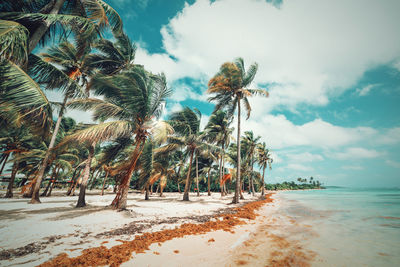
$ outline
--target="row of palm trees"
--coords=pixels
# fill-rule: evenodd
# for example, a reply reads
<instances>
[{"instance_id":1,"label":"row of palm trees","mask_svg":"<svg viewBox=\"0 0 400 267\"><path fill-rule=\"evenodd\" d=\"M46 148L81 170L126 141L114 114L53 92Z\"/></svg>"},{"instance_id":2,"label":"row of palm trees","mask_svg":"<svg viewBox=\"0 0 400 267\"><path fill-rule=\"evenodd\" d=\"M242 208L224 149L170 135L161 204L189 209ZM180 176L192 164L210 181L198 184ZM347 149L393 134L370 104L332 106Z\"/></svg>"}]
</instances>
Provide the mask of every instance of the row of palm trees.
<instances>
[{"instance_id":1,"label":"row of palm trees","mask_svg":"<svg viewBox=\"0 0 400 267\"><path fill-rule=\"evenodd\" d=\"M133 176L139 177L139 186L146 191L146 199L152 185L158 180L161 192L168 179L176 179L179 187L180 177L186 176L183 200L189 200L189 190L194 174L198 188L199 172L208 172L208 186L214 162L218 163L221 194L225 194L224 183L226 161L237 170L230 170L230 178L235 178L236 184L233 202L238 204L241 193L242 177L249 177L249 191L254 192L254 162L263 168L263 174L272 161L265 145L258 145L259 138L248 132L241 138L241 108L244 107L249 119L251 108L248 98L255 95L268 95L265 90L249 89L258 69L257 63L246 69L242 58L224 64L208 84L209 101L215 103L215 109L204 131L200 131L201 113L196 109L185 108L170 115L167 121L160 120L167 101L172 92L163 74L153 74L134 61L136 48L122 29L122 20L112 7L100 0L51 0L21 1L5 0L0 5L0 143L1 147L0 166L2 172L7 161L12 164L11 180L7 192L8 197L12 196L12 189L15 177L18 172L24 173L29 181L23 188L24 195L31 198L30 203L40 203L39 191L47 174L51 172L49 182L42 195L50 195L58 177L72 177L67 194L73 194L78 184L80 192L77 207L85 206L85 193L91 176L94 185L95 177L105 173L104 184L110 175L118 184L112 207L125 210L130 183ZM64 116L67 109L76 109L91 112L96 123L90 124L77 124L71 119ZM50 102L42 90L60 90L62 97L60 102ZM237 110L237 144L231 144L233 130L230 126ZM53 39L53 45L43 53L38 53L37 44L45 44ZM103 37L111 32L113 36L113 42ZM54 122L53 113L57 111L58 115Z\"/></svg>"}]
</instances>

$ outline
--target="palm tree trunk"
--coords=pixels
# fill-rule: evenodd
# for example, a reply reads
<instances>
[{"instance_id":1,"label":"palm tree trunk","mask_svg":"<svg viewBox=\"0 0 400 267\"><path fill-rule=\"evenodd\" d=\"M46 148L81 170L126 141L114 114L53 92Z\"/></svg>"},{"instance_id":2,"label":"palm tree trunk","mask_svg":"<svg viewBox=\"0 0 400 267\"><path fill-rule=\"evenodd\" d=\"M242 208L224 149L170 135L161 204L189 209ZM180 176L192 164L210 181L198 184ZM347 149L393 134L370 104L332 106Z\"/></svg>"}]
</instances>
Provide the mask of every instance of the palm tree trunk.
<instances>
[{"instance_id":1,"label":"palm tree trunk","mask_svg":"<svg viewBox=\"0 0 400 267\"><path fill-rule=\"evenodd\" d=\"M189 168L186 179L184 193L183 197L183 201L189 201L190 177L192 164L193 158L194 150L192 150L190 156Z\"/></svg>"},{"instance_id":2,"label":"palm tree trunk","mask_svg":"<svg viewBox=\"0 0 400 267\"><path fill-rule=\"evenodd\" d=\"M160 186L160 197L163 197L163 192L164 186L161 185L161 183L159 184Z\"/></svg>"},{"instance_id":3,"label":"palm tree trunk","mask_svg":"<svg viewBox=\"0 0 400 267\"><path fill-rule=\"evenodd\" d=\"M238 96L238 119L237 138L237 170L236 185L234 197L232 203L237 204L235 203L239 203L239 195L241 195L241 189L240 187L241 183L240 170L241 166L240 149L240 121L241 111L240 100L240 96Z\"/></svg>"},{"instance_id":4,"label":"palm tree trunk","mask_svg":"<svg viewBox=\"0 0 400 267\"><path fill-rule=\"evenodd\" d=\"M181 163L179 166L177 174L177 188L179 193L181 193L180 185L179 181L180 177L181 167L183 163L181 160L180 164Z\"/></svg>"},{"instance_id":5,"label":"palm tree trunk","mask_svg":"<svg viewBox=\"0 0 400 267\"><path fill-rule=\"evenodd\" d=\"M84 175L82 179L82 181L80 185L80 189L78 201L76 207L82 207L86 206L85 199L85 194L88 181L90 175L90 171L92 158L94 154L94 148L95 144L93 143L89 149L89 153L85 167L84 171Z\"/></svg>"},{"instance_id":6,"label":"palm tree trunk","mask_svg":"<svg viewBox=\"0 0 400 267\"><path fill-rule=\"evenodd\" d=\"M254 188L253 173L253 169L254 171L253 167L254 163L253 160L253 156L252 154L251 161L251 176L250 174L251 180L250 179L251 185L251 190L253 197L254 195Z\"/></svg>"},{"instance_id":7,"label":"palm tree trunk","mask_svg":"<svg viewBox=\"0 0 400 267\"><path fill-rule=\"evenodd\" d=\"M220 187L221 197L225 195L224 194L222 182L223 177L222 174L222 155L221 155L219 167L219 175Z\"/></svg>"},{"instance_id":8,"label":"palm tree trunk","mask_svg":"<svg viewBox=\"0 0 400 267\"><path fill-rule=\"evenodd\" d=\"M101 170L100 168L96 174L96 176L93 176L93 180L91 185L90 190L93 190L94 188L95 183L97 179L100 175L101 174Z\"/></svg>"},{"instance_id":9,"label":"palm tree trunk","mask_svg":"<svg viewBox=\"0 0 400 267\"><path fill-rule=\"evenodd\" d=\"M49 190L55 175L56 174L57 166L55 166L52 173L50 177L50 179L47 185L45 190L44 190L42 194L40 194L41 197L45 197L47 195L48 191Z\"/></svg>"},{"instance_id":10,"label":"palm tree trunk","mask_svg":"<svg viewBox=\"0 0 400 267\"><path fill-rule=\"evenodd\" d=\"M262 187L261 196L264 196L265 194L265 183L264 179L265 171L265 167L264 165L263 170L262 183Z\"/></svg>"},{"instance_id":11,"label":"palm tree trunk","mask_svg":"<svg viewBox=\"0 0 400 267\"><path fill-rule=\"evenodd\" d=\"M39 194L39 192L44 173L47 166L50 155L55 143L57 134L59 130L66 103L69 96L65 96L59 114L52 136L51 140L40 168L35 182L32 186L33 186L32 197L29 203L31 204L35 204L40 203Z\"/></svg>"},{"instance_id":12,"label":"palm tree trunk","mask_svg":"<svg viewBox=\"0 0 400 267\"><path fill-rule=\"evenodd\" d=\"M74 193L78 184L78 182L82 180L81 178L83 175L83 169L81 169L79 173L78 178L75 179L75 181L71 194L70 192L70 196L74 196L75 195Z\"/></svg>"},{"instance_id":13,"label":"palm tree trunk","mask_svg":"<svg viewBox=\"0 0 400 267\"><path fill-rule=\"evenodd\" d=\"M42 22L39 27L34 31L29 40L29 50L28 54L30 54L34 49L36 47L40 40L47 31L49 29L50 23L46 21ZM49 14L58 14L63 5L65 1L66 0L57 0L54 4L52 8L49 12Z\"/></svg>"},{"instance_id":14,"label":"palm tree trunk","mask_svg":"<svg viewBox=\"0 0 400 267\"><path fill-rule=\"evenodd\" d=\"M0 170L0 176L2 173L4 168L9 156L9 153L5 154L4 154L2 159L3 163L3 164Z\"/></svg>"},{"instance_id":15,"label":"palm tree trunk","mask_svg":"<svg viewBox=\"0 0 400 267\"><path fill-rule=\"evenodd\" d=\"M74 193L78 184L78 183L81 178L83 174L83 170L82 169L79 175L79 178L77 178L73 187L72 191L70 195L73 196L74 196Z\"/></svg>"},{"instance_id":16,"label":"palm tree trunk","mask_svg":"<svg viewBox=\"0 0 400 267\"><path fill-rule=\"evenodd\" d=\"M107 180L109 173L107 170L106 175L103 182L101 196L105 195L104 194L104 190L105 184Z\"/></svg>"},{"instance_id":17,"label":"palm tree trunk","mask_svg":"<svg viewBox=\"0 0 400 267\"><path fill-rule=\"evenodd\" d=\"M208 196L211 196L210 185L210 177L211 165L208 171L207 180L207 184Z\"/></svg>"},{"instance_id":18,"label":"palm tree trunk","mask_svg":"<svg viewBox=\"0 0 400 267\"><path fill-rule=\"evenodd\" d=\"M245 199L243 195L244 190L245 191L244 185L244 181L242 178L241 184L240 188L241 186L240 195L240 199L243 199L241 200Z\"/></svg>"},{"instance_id":19,"label":"palm tree trunk","mask_svg":"<svg viewBox=\"0 0 400 267\"><path fill-rule=\"evenodd\" d=\"M49 193L45 196L47 197L50 197L53 189L56 183L56 179L57 180L60 169L61 168L58 168L57 172L53 180L52 181L52 185L51 185Z\"/></svg>"},{"instance_id":20,"label":"palm tree trunk","mask_svg":"<svg viewBox=\"0 0 400 267\"><path fill-rule=\"evenodd\" d=\"M5 198L12 198L13 196L13 186L18 169L18 163L19 162L15 161L12 168L12 171L9 183L7 188L7 192L5 196Z\"/></svg>"},{"instance_id":21,"label":"palm tree trunk","mask_svg":"<svg viewBox=\"0 0 400 267\"><path fill-rule=\"evenodd\" d=\"M223 154L222 163L222 177L226 176L225 175L225 160L224 153L225 155L224 147L224 143L222 147L223 149L222 153L223 152L222 156ZM224 195L227 195L226 186L226 180L225 183L223 185L223 191Z\"/></svg>"},{"instance_id":22,"label":"palm tree trunk","mask_svg":"<svg viewBox=\"0 0 400 267\"><path fill-rule=\"evenodd\" d=\"M129 189L129 185L131 180L132 175L136 167L136 164L143 151L144 145L145 140L138 140L135 149L133 153L134 157L131 165L121 182L118 188L118 191L116 196L111 205L112 206L117 209L121 210L126 209L127 199Z\"/></svg>"},{"instance_id":23,"label":"palm tree trunk","mask_svg":"<svg viewBox=\"0 0 400 267\"><path fill-rule=\"evenodd\" d=\"M74 171L74 172L71 178L71 184L67 192L67 196L68 196L70 195L74 184L76 179L75 180L76 173L78 169L76 168Z\"/></svg>"},{"instance_id":24,"label":"palm tree trunk","mask_svg":"<svg viewBox=\"0 0 400 267\"><path fill-rule=\"evenodd\" d=\"M145 187L145 200L149 200L149 184L147 183Z\"/></svg>"},{"instance_id":25,"label":"palm tree trunk","mask_svg":"<svg viewBox=\"0 0 400 267\"><path fill-rule=\"evenodd\" d=\"M197 192L197 196L200 196L199 189L199 184L198 169L198 157L196 154L196 182Z\"/></svg>"}]
</instances>

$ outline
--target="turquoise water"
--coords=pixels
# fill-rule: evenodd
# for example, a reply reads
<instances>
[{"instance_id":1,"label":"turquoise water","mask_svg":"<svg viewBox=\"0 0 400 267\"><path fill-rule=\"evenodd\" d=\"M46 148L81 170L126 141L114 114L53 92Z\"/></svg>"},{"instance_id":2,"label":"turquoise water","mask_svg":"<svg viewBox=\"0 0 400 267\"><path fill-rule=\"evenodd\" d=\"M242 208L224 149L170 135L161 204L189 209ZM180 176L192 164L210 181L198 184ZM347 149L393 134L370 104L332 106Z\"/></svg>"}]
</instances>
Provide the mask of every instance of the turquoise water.
<instances>
[{"instance_id":1,"label":"turquoise water","mask_svg":"<svg viewBox=\"0 0 400 267\"><path fill-rule=\"evenodd\" d=\"M283 192L280 196L286 201L284 212L302 224L310 225L314 235L310 238L305 239L306 247L316 252L318 256L314 266L400 266L400 189L365 189L343 188L329 188L324 190L297 191Z\"/></svg>"}]
</instances>

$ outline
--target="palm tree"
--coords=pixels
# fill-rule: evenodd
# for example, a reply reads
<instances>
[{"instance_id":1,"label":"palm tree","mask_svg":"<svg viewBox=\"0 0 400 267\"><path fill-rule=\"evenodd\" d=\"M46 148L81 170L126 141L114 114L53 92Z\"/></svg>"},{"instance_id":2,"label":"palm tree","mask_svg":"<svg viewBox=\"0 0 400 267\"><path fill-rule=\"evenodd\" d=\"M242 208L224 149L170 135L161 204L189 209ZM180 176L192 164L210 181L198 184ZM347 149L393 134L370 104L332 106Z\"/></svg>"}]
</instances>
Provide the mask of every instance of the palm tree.
<instances>
[{"instance_id":1,"label":"palm tree","mask_svg":"<svg viewBox=\"0 0 400 267\"><path fill-rule=\"evenodd\" d=\"M93 109L93 119L103 121L99 124L80 131L70 136L67 141L76 140L82 141L86 140L90 142L100 142L108 140L114 140L118 138L130 138L134 137L134 149L128 158L121 167L124 172L117 194L112 204L113 207L119 209L126 209L126 204L130 181L138 160L142 154L145 143L149 135L158 136L165 136L167 132L171 130L168 124L156 120L161 116L165 103L166 98L170 95L171 91L166 87L165 75L155 75L148 72L141 66L134 66L128 70L111 76L96 75L92 81L92 87L96 94L104 96L104 100L94 98L73 100L68 104L72 107L81 108L85 110ZM104 122L105 120L113 120L108 122Z\"/></svg>"},{"instance_id":2,"label":"palm tree","mask_svg":"<svg viewBox=\"0 0 400 267\"><path fill-rule=\"evenodd\" d=\"M227 109L227 116L232 117L237 107L238 114L237 141L237 158L238 162L235 195L233 199L233 203L239 203L240 185L240 168L241 164L240 155L240 140L241 102L242 100L247 113L247 119L249 118L251 109L248 97L259 94L266 96L269 94L264 90L254 89L248 89L256 74L258 67L256 63L251 65L247 71L245 70L243 58L239 58L232 62L224 63L220 68L219 72L208 82L208 90L207 92L214 95L209 98L209 101L216 101L215 111L223 109Z\"/></svg>"},{"instance_id":3,"label":"palm tree","mask_svg":"<svg viewBox=\"0 0 400 267\"><path fill-rule=\"evenodd\" d=\"M183 201L189 201L189 193L191 182L191 176L193 161L194 156L197 149L204 145L203 138L199 135L200 131L200 124L201 114L199 110L195 109L193 110L186 106L183 110L175 112L170 115L169 121L170 125L174 128L176 135L168 137L168 144L164 146L157 149L157 153L169 153L178 149L183 148L185 149L185 156L190 156L188 169L186 177L185 188L184 190Z\"/></svg>"},{"instance_id":4,"label":"palm tree","mask_svg":"<svg viewBox=\"0 0 400 267\"><path fill-rule=\"evenodd\" d=\"M24 42L26 42L25 49L29 55L39 43L43 44L57 36L68 36L70 32L82 34L83 39L88 40L109 25L114 34L118 34L122 32L122 21L117 12L110 6L101 0L87 0L78 2L71 0L57 0L25 1L3 0L0 6L0 19L15 23L16 27L21 28L21 31L28 31L30 36L26 36Z\"/></svg>"},{"instance_id":5,"label":"palm tree","mask_svg":"<svg viewBox=\"0 0 400 267\"><path fill-rule=\"evenodd\" d=\"M266 169L268 165L270 169L272 169L271 165L273 161L270 154L269 153L269 148L268 150L264 141L263 143L259 144L257 148L257 155L258 155L257 159L259 166L261 166L263 169L262 180L262 191L261 195L264 196L265 192L265 182L264 178L265 174L265 169Z\"/></svg>"},{"instance_id":6,"label":"palm tree","mask_svg":"<svg viewBox=\"0 0 400 267\"><path fill-rule=\"evenodd\" d=\"M48 128L51 124L51 111L50 104L38 84L45 85L46 89L52 89L56 88L65 91L64 100L71 96L71 92L78 92L79 85L65 73L31 53L39 42L45 43L50 37L61 36L68 36L71 32L78 42L78 50L83 51L85 47L99 35L99 31L103 29L105 25L109 24L115 34L122 33L122 23L118 14L108 5L100 0L81 1L77 4L71 0L39 1L24 1L4 0L0 6L0 46L2 50L0 57L0 109L7 105L25 117L29 114L29 121L44 125ZM55 137L59 128L60 120L57 120L48 148L48 152L42 163L36 178L31 203L39 203L39 188L50 153L54 146ZM63 115L64 109L60 107L59 118Z\"/></svg>"},{"instance_id":7,"label":"palm tree","mask_svg":"<svg viewBox=\"0 0 400 267\"><path fill-rule=\"evenodd\" d=\"M78 201L76 206L77 208L86 206L85 198L86 190L88 183L92 161L94 156L96 143L92 141L92 143L87 144L88 154L88 156L85 162L85 167L84 167L82 180L80 184L80 188Z\"/></svg>"},{"instance_id":8,"label":"palm tree","mask_svg":"<svg viewBox=\"0 0 400 267\"><path fill-rule=\"evenodd\" d=\"M250 174L248 177L249 181L248 190L249 188L249 194L250 192L254 195L253 173L254 158L255 152L256 154L256 149L258 145L258 141L259 141L261 137L259 136L255 137L253 132L251 131L246 131L244 136L242 140L243 146L246 152L246 156L247 156L249 160L249 164L251 169Z\"/></svg>"},{"instance_id":9,"label":"palm tree","mask_svg":"<svg viewBox=\"0 0 400 267\"><path fill-rule=\"evenodd\" d=\"M26 166L27 164L25 160L20 159L21 155L22 155L39 146L40 144L40 140L37 136L33 134L32 129L25 125L21 125L20 124L18 128L16 124L12 126L3 128L0 131L0 147L1 161L0 174L1 174L7 162L12 162L12 170L10 180L7 191L6 197L11 198L13 195L13 186L16 175L22 166Z\"/></svg>"},{"instance_id":10,"label":"palm tree","mask_svg":"<svg viewBox=\"0 0 400 267\"><path fill-rule=\"evenodd\" d=\"M108 75L112 75L120 72L134 65L134 60L136 51L136 47L129 38L126 34L120 34L115 37L116 41L114 42L104 39L102 39L92 45L94 49L100 52L92 54L87 57L87 65L91 67L99 70L101 74Z\"/></svg>"},{"instance_id":11,"label":"palm tree","mask_svg":"<svg viewBox=\"0 0 400 267\"><path fill-rule=\"evenodd\" d=\"M205 138L210 142L215 143L221 147L220 164L219 179L221 185L222 178L224 174L225 152L225 148L229 146L230 141L233 130L234 129L229 127L232 121L231 118L227 117L226 111L218 110L210 116L209 121L205 128ZM224 193L223 187L221 187L221 197Z\"/></svg>"}]
</instances>

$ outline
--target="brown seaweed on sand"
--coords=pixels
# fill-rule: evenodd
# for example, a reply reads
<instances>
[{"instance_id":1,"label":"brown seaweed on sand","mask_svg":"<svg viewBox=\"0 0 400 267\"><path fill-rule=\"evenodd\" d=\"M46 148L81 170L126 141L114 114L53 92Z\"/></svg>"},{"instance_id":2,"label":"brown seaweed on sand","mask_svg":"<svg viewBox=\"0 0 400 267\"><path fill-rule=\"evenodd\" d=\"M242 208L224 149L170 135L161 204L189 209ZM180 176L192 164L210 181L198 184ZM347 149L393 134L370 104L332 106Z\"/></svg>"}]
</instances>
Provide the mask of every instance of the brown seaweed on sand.
<instances>
[{"instance_id":1,"label":"brown seaweed on sand","mask_svg":"<svg viewBox=\"0 0 400 267\"><path fill-rule=\"evenodd\" d=\"M236 213L221 214L214 216L216 220L204 222L199 224L187 223L173 229L169 229L151 233L145 233L136 237L131 241L123 241L123 243L109 248L102 246L83 250L81 255L77 257L71 258L65 253L60 254L51 260L39 265L40 267L61 266L98 266L102 265L117 266L131 259L133 252L138 253L142 253L148 249L151 244L164 242L176 238L183 237L189 235L197 235L206 233L212 231L222 230L232 232L233 227L246 223L242 219L254 220L257 215L255 211L265 204L273 201L271 197L272 194L268 194L265 199L249 203L241 207L235 208Z\"/></svg>"}]
</instances>

